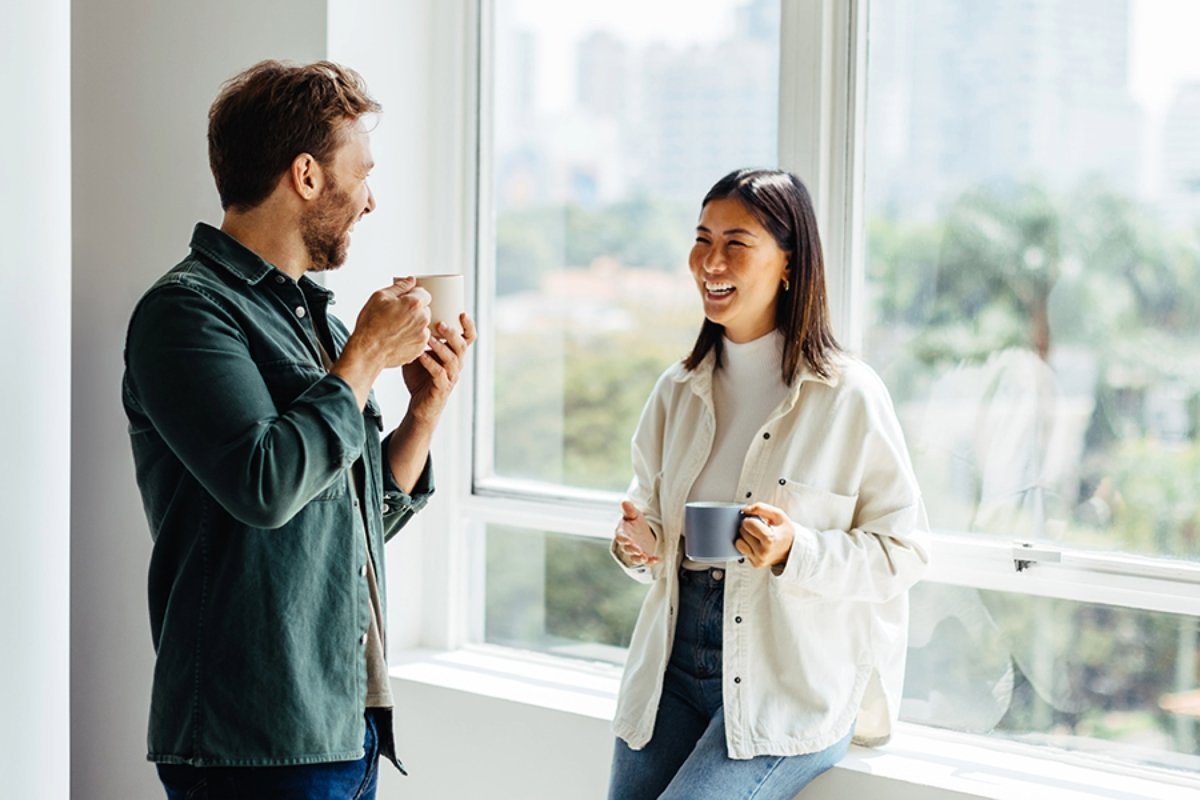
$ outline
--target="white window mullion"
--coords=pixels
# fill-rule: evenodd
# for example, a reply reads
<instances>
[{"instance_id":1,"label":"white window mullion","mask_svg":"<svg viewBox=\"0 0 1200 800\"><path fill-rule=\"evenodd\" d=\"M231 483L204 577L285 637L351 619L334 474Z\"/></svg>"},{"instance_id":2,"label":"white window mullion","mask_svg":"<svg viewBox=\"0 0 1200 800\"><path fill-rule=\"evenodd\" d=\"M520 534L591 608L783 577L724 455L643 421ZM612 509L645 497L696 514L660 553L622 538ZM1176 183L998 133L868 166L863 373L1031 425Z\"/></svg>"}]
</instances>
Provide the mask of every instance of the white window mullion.
<instances>
[{"instance_id":1,"label":"white window mullion","mask_svg":"<svg viewBox=\"0 0 1200 800\"><path fill-rule=\"evenodd\" d=\"M474 419L464 421L473 431L473 459L463 466L471 470L473 486L485 482L494 474L494 429L495 341L488 333L493 330L496 277L495 273L494 156L492 146L493 136L494 90L492 76L495 70L493 11L494 0L465 0L477 14L474 26L478 43L474 79L475 139L472 150L476 171L472 187L476 202L473 210L476 276L476 319L481 335L475 346L475 364Z\"/></svg>"},{"instance_id":2,"label":"white window mullion","mask_svg":"<svg viewBox=\"0 0 1200 800\"><path fill-rule=\"evenodd\" d=\"M431 24L435 41L446 44L430 53L430 76L433 86L430 114L437 132L431 147L431 196L453 190L457 201L433 216L431 239L443 243L430 251L438 266L411 267L416 272L463 272L467 277L468 309L475 299L473 315L483 331L489 307L487 276L491 273L476 251L476 216L485 186L478 161L481 107L477 94L487 89L478 72L487 51L479 20L483 4L475 0L431 4ZM468 541L468 519L463 512L462 500L470 496L474 408L480 397L491 396L477 387L487 385L488 337L482 336L472 348L468 364L444 413L433 443L436 494L419 518L422 535L420 553L421 609L420 646L436 649L454 649L469 640L473 552Z\"/></svg>"},{"instance_id":3,"label":"white window mullion","mask_svg":"<svg viewBox=\"0 0 1200 800\"><path fill-rule=\"evenodd\" d=\"M780 66L779 151L780 166L800 176L812 195L823 245L833 327L840 342L853 351L859 350L862 342L863 243L862 230L863 142L866 48L866 3L859 0L785 0L782 5Z\"/></svg>"}]
</instances>

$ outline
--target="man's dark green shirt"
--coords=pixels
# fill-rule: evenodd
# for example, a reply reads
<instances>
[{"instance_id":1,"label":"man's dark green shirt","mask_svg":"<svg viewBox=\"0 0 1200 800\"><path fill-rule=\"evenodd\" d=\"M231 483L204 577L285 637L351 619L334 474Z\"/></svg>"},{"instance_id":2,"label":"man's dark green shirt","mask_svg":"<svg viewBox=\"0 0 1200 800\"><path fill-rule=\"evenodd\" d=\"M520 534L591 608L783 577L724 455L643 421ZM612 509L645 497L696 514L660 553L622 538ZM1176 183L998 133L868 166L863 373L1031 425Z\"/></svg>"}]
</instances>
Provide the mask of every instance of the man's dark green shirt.
<instances>
[{"instance_id":1,"label":"man's dark green shirt","mask_svg":"<svg viewBox=\"0 0 1200 800\"><path fill-rule=\"evenodd\" d=\"M361 411L348 384L325 370L318 342L336 359L349 333L327 310L333 294L306 277L294 280L217 229L200 223L194 231L190 255L148 289L133 311L126 342L123 393L138 482L154 543L149 572L149 610L156 657L148 737L150 761L208 766L304 764L362 758L367 673L364 645L371 609L365 565L373 557L382 597L387 597L382 545L427 501L433 485L429 463L411 495L397 487L384 460L383 422L373 396ZM361 461L363 478L360 496L351 467Z\"/></svg>"}]
</instances>

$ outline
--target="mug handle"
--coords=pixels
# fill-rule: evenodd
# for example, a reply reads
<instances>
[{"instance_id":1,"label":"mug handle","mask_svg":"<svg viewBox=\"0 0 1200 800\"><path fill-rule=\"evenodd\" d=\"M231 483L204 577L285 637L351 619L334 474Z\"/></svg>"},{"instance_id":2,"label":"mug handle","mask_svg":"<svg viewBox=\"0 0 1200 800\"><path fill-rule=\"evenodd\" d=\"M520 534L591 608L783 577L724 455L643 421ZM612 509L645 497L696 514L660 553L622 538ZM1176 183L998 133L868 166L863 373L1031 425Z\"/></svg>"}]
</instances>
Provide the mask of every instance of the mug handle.
<instances>
[{"instance_id":1,"label":"mug handle","mask_svg":"<svg viewBox=\"0 0 1200 800\"><path fill-rule=\"evenodd\" d=\"M741 519L755 519L757 520L765 525L767 524L763 518L759 515L755 514L747 514L743 511L739 511L739 515Z\"/></svg>"}]
</instances>

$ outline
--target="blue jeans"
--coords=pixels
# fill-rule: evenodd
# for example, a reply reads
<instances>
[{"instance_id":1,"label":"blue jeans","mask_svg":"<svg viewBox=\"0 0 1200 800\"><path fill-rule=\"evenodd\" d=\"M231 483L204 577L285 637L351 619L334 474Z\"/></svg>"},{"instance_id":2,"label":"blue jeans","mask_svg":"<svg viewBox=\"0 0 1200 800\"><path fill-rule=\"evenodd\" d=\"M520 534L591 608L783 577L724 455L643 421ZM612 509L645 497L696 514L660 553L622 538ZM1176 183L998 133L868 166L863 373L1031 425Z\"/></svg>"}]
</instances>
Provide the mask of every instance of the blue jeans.
<instances>
[{"instance_id":1,"label":"blue jeans","mask_svg":"<svg viewBox=\"0 0 1200 800\"><path fill-rule=\"evenodd\" d=\"M364 739L364 758L354 761L330 762L307 765L269 767L196 767L188 765L158 764L157 769L169 800L374 800L377 786L379 755L378 727L374 712L368 711L366 715L366 731Z\"/></svg>"},{"instance_id":2,"label":"blue jeans","mask_svg":"<svg viewBox=\"0 0 1200 800\"><path fill-rule=\"evenodd\" d=\"M634 751L621 739L616 740L609 784L609 800L751 800L790 800L816 777L840 760L849 747L851 734L821 752L794 756L760 756L745 760L730 759L727 754L722 693L722 638L724 594L723 570L718 568L700 572L682 570L675 639L651 740L642 750Z\"/></svg>"}]
</instances>

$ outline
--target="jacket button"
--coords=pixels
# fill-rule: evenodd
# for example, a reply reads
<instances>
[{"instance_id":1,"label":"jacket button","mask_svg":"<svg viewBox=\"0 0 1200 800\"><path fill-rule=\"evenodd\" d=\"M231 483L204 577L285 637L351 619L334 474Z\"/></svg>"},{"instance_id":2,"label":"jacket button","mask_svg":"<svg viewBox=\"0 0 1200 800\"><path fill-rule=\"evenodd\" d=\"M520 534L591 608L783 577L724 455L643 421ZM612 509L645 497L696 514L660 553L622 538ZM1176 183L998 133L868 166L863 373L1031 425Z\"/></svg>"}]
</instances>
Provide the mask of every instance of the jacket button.
<instances>
[{"instance_id":1,"label":"jacket button","mask_svg":"<svg viewBox=\"0 0 1200 800\"><path fill-rule=\"evenodd\" d=\"M368 634L364 633L360 638L360 645L366 646L368 639ZM734 680L740 680L739 678Z\"/></svg>"},{"instance_id":2,"label":"jacket button","mask_svg":"<svg viewBox=\"0 0 1200 800\"><path fill-rule=\"evenodd\" d=\"M769 440L770 438L770 433L766 431L763 435L763 439L765 440Z\"/></svg>"},{"instance_id":3,"label":"jacket button","mask_svg":"<svg viewBox=\"0 0 1200 800\"><path fill-rule=\"evenodd\" d=\"M740 684L741 682L741 678L739 677L735 677L734 679L734 683L736 684Z\"/></svg>"},{"instance_id":4,"label":"jacket button","mask_svg":"<svg viewBox=\"0 0 1200 800\"><path fill-rule=\"evenodd\" d=\"M745 496L748 500L752 495L752 492L750 492L748 491Z\"/></svg>"},{"instance_id":5,"label":"jacket button","mask_svg":"<svg viewBox=\"0 0 1200 800\"><path fill-rule=\"evenodd\" d=\"M282 284L286 283L286 278L282 275L276 275L274 279L277 284Z\"/></svg>"},{"instance_id":6,"label":"jacket button","mask_svg":"<svg viewBox=\"0 0 1200 800\"><path fill-rule=\"evenodd\" d=\"M739 624L743 621L741 616L736 616L734 621Z\"/></svg>"},{"instance_id":7,"label":"jacket button","mask_svg":"<svg viewBox=\"0 0 1200 800\"><path fill-rule=\"evenodd\" d=\"M302 306L297 306L295 309L295 313L297 317L302 318L306 316L306 309Z\"/></svg>"},{"instance_id":8,"label":"jacket button","mask_svg":"<svg viewBox=\"0 0 1200 800\"><path fill-rule=\"evenodd\" d=\"M359 572L360 577L366 577L368 570L365 564L360 567Z\"/></svg>"},{"instance_id":9,"label":"jacket button","mask_svg":"<svg viewBox=\"0 0 1200 800\"><path fill-rule=\"evenodd\" d=\"M382 513L386 514L390 512L390 507L387 503L383 503L382 506Z\"/></svg>"},{"instance_id":10,"label":"jacket button","mask_svg":"<svg viewBox=\"0 0 1200 800\"><path fill-rule=\"evenodd\" d=\"M358 508L359 506L359 501L356 497L352 501L352 503L353 507Z\"/></svg>"}]
</instances>

